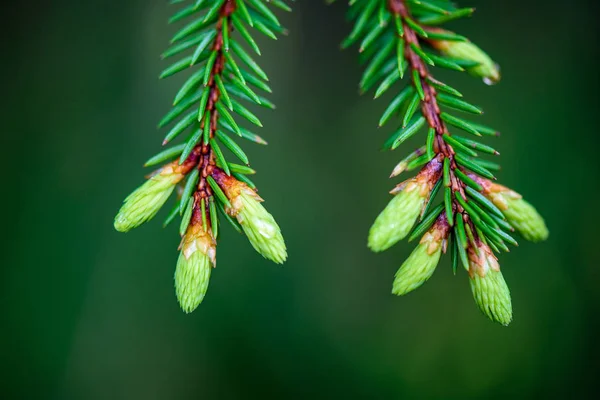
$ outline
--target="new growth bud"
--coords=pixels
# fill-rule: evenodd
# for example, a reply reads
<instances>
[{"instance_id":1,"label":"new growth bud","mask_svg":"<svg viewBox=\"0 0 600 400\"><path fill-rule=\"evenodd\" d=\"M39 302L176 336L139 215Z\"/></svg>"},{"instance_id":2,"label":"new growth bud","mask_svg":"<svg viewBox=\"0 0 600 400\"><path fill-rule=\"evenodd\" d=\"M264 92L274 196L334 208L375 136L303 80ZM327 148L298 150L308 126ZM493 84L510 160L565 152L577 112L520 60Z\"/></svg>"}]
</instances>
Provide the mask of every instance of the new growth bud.
<instances>
[{"instance_id":1,"label":"new growth bud","mask_svg":"<svg viewBox=\"0 0 600 400\"><path fill-rule=\"evenodd\" d=\"M492 320L506 326L512 321L512 308L510 292L501 272L500 267L496 258L489 247L483 243L479 243L477 249L470 247L468 252L470 284L474 298L480 310Z\"/></svg>"},{"instance_id":2,"label":"new growth bud","mask_svg":"<svg viewBox=\"0 0 600 400\"><path fill-rule=\"evenodd\" d=\"M419 216L430 193L434 185L439 178L441 170L441 163L436 157L426 165L417 176L403 183L392 191L395 195L383 211L379 214L370 230L368 240L368 246L372 251L379 252L386 250L407 236Z\"/></svg>"},{"instance_id":3,"label":"new growth bud","mask_svg":"<svg viewBox=\"0 0 600 400\"><path fill-rule=\"evenodd\" d=\"M184 176L182 168L175 162L165 166L159 170L142 185L128 196L125 200L114 221L114 226L117 231L122 232L126 232L141 225L145 222L153 218L170 196L174 189L176 184L182 180Z\"/></svg>"},{"instance_id":4,"label":"new growth bud","mask_svg":"<svg viewBox=\"0 0 600 400\"><path fill-rule=\"evenodd\" d=\"M403 190L392 199L376 219L369 232L368 245L370 249L376 252L384 251L392 246L399 241L406 237L419 215L424 203L426 196L423 185L418 185L413 178Z\"/></svg>"},{"instance_id":5,"label":"new growth bud","mask_svg":"<svg viewBox=\"0 0 600 400\"><path fill-rule=\"evenodd\" d=\"M485 84L495 84L501 79L499 66L482 50L470 41L458 41L430 40L432 46L443 54L451 58L468 61L477 64L465 68L471 75L483 78Z\"/></svg>"},{"instance_id":6,"label":"new growth bud","mask_svg":"<svg viewBox=\"0 0 600 400\"><path fill-rule=\"evenodd\" d=\"M521 195L503 186L492 183L491 185L487 185L485 194L502 212L510 224L527 240L535 242L546 240L549 236L549 232L544 220L534 207L529 203L523 199Z\"/></svg>"},{"instance_id":7,"label":"new growth bud","mask_svg":"<svg viewBox=\"0 0 600 400\"><path fill-rule=\"evenodd\" d=\"M232 206L227 209L228 214L236 218L255 250L264 257L278 264L282 264L287 258L287 252L285 243L280 228L271 214L261 204L264 200L253 190L244 183L237 180L224 174L216 173L215 177L225 192Z\"/></svg>"},{"instance_id":8,"label":"new growth bud","mask_svg":"<svg viewBox=\"0 0 600 400\"><path fill-rule=\"evenodd\" d=\"M176 268L174 279L177 299L183 311L189 313L195 310L201 303L206 293L210 278L211 270L216 266L216 244L210 230L205 232L201 223L190 224L183 238L180 248L181 249Z\"/></svg>"},{"instance_id":9,"label":"new growth bud","mask_svg":"<svg viewBox=\"0 0 600 400\"><path fill-rule=\"evenodd\" d=\"M251 188L246 188L240 192L238 196L232 200L231 214L235 216L242 227L245 233L255 250L266 258L276 263L281 264L287 259L287 253L285 243L279 227L274 218L261 204L262 200Z\"/></svg>"},{"instance_id":10,"label":"new growth bud","mask_svg":"<svg viewBox=\"0 0 600 400\"><path fill-rule=\"evenodd\" d=\"M434 272L441 256L442 251L445 246L445 241L448 234L449 228L445 215L442 213L433 226L422 238L419 244L396 273L393 285L392 293L396 295L404 295L418 288L430 278Z\"/></svg>"}]
</instances>

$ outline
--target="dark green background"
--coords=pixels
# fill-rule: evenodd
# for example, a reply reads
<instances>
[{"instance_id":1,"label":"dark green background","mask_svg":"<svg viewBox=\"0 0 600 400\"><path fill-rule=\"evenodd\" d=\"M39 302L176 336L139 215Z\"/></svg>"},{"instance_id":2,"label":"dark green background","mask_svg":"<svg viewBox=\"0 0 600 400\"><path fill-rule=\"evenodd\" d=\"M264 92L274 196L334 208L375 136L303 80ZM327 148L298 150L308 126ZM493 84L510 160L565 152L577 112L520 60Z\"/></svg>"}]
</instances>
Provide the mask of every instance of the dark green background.
<instances>
[{"instance_id":1,"label":"dark green background","mask_svg":"<svg viewBox=\"0 0 600 400\"><path fill-rule=\"evenodd\" d=\"M493 88L459 74L439 73L487 112L481 120L504 132L493 144L502 153L499 180L525 195L545 217L552 233L546 244L525 243L499 259L513 296L514 322L508 329L490 322L476 310L464 272L454 277L446 259L426 286L402 299L389 294L394 273L414 245L403 242L384 254L370 254L365 244L369 225L390 198L387 192L398 180L386 179L394 164L416 141L390 154L377 150L387 135L375 126L385 102L356 94L360 71L355 50L340 52L339 43L349 28L343 17L344 2L328 8L318 0L298 1L295 12L284 19L291 33L277 42L263 40L262 66L270 74L277 111L261 111L268 148L244 143L258 174L254 179L285 234L290 258L283 268L262 260L244 239L227 227L218 248L218 262L205 303L192 315L184 315L177 306L172 283L178 240L175 226L163 231L158 220L126 235L115 233L111 222L123 198L143 180L142 162L159 149L163 133L155 129L183 78L159 82L156 75L167 65L157 58L175 30L164 23L174 8L161 1L56 0L52 2L12 2L3 6L2 75L3 232L0 285L1 398L82 399L303 398L471 398L590 397L598 375L598 190L598 10L594 2L480 1L476 18L452 25L484 48L502 65L503 81Z\"/></svg>"}]
</instances>

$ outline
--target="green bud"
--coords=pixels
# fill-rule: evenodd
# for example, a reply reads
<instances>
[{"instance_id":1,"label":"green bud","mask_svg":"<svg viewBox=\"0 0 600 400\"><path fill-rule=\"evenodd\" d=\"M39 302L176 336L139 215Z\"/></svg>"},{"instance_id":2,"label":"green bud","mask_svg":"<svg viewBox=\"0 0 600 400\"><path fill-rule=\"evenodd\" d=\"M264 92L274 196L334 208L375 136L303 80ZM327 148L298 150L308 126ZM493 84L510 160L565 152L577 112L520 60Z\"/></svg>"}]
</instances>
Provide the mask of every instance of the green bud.
<instances>
[{"instance_id":1,"label":"green bud","mask_svg":"<svg viewBox=\"0 0 600 400\"><path fill-rule=\"evenodd\" d=\"M469 249L469 266L470 284L475 301L481 311L492 320L506 326L512 321L512 308L510 292L501 272L497 260L487 245L481 244L478 250L479 255L475 250Z\"/></svg>"},{"instance_id":2,"label":"green bud","mask_svg":"<svg viewBox=\"0 0 600 400\"><path fill-rule=\"evenodd\" d=\"M286 246L280 228L273 217L261 204L262 199L254 191L247 187L241 187L238 195L231 199L232 206L230 213L236 217L248 239L256 251L264 257L276 263L281 264L287 259L287 255Z\"/></svg>"},{"instance_id":3,"label":"green bud","mask_svg":"<svg viewBox=\"0 0 600 400\"><path fill-rule=\"evenodd\" d=\"M153 218L167 200L173 191L177 183L183 178L183 174L175 173L169 168L164 168L157 174L153 176L126 198L114 221L114 226L117 231L122 232L126 232L141 225L145 222Z\"/></svg>"},{"instance_id":4,"label":"green bud","mask_svg":"<svg viewBox=\"0 0 600 400\"><path fill-rule=\"evenodd\" d=\"M549 232L544 220L534 207L529 203L523 199L521 195L511 190L499 185L493 185L491 190L487 195L492 201L503 213L509 223L527 240L534 242L546 240L549 236Z\"/></svg>"},{"instance_id":5,"label":"green bud","mask_svg":"<svg viewBox=\"0 0 600 400\"><path fill-rule=\"evenodd\" d=\"M180 253L177 264L175 275L175 285L177 298L182 310L186 313L191 313L200 305L207 291L212 267L208 256L200 252L195 252L187 259L183 253Z\"/></svg>"},{"instance_id":6,"label":"green bud","mask_svg":"<svg viewBox=\"0 0 600 400\"><path fill-rule=\"evenodd\" d=\"M191 225L183 239L181 251L177 263L174 279L177 299L182 309L185 313L191 313L200 305L204 298L208 288L212 268L215 266L215 257L216 253L214 240L210 234L205 232L201 225Z\"/></svg>"},{"instance_id":7,"label":"green bud","mask_svg":"<svg viewBox=\"0 0 600 400\"><path fill-rule=\"evenodd\" d=\"M404 295L418 288L432 276L437 266L441 256L442 250L442 243L447 233L447 229L441 229L437 224L423 236L419 244L396 273L393 285L392 293L396 295Z\"/></svg>"},{"instance_id":8,"label":"green bud","mask_svg":"<svg viewBox=\"0 0 600 400\"><path fill-rule=\"evenodd\" d=\"M493 271L484 277L476 275L470 279L471 288L476 302L481 311L493 321L498 322L505 326L509 325L512 320L512 309L510 292L501 272L499 271Z\"/></svg>"},{"instance_id":9,"label":"green bud","mask_svg":"<svg viewBox=\"0 0 600 400\"><path fill-rule=\"evenodd\" d=\"M544 220L534 207L524 199L520 198L521 199L507 199L508 208L506 210L502 210L509 223L527 240L534 242L544 241L548 238L549 232Z\"/></svg>"},{"instance_id":10,"label":"green bud","mask_svg":"<svg viewBox=\"0 0 600 400\"><path fill-rule=\"evenodd\" d=\"M498 66L486 53L473 43L468 41L463 42L455 41L431 41L432 46L448 57L477 63L477 65L465 68L471 75L483 78L485 84L496 84L500 79L500 71Z\"/></svg>"},{"instance_id":11,"label":"green bud","mask_svg":"<svg viewBox=\"0 0 600 400\"><path fill-rule=\"evenodd\" d=\"M426 197L422 192L422 185L413 180L405 186L403 190L392 199L376 219L370 230L368 240L368 245L371 250L375 252L380 252L389 248L407 236L417 219L423 207Z\"/></svg>"}]
</instances>

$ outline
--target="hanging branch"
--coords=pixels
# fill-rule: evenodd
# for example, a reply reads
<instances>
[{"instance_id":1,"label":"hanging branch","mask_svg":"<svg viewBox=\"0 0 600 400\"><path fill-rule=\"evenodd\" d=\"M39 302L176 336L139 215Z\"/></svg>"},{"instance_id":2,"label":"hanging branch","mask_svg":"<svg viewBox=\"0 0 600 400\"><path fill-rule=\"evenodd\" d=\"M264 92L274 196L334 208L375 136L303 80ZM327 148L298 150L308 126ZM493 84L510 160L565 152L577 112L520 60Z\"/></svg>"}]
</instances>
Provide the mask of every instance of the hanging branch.
<instances>
[{"instance_id":1,"label":"hanging branch","mask_svg":"<svg viewBox=\"0 0 600 400\"><path fill-rule=\"evenodd\" d=\"M165 222L165 227L178 216L182 216L179 232L182 238L175 276L176 295L184 312L191 312L203 301L208 285L211 271L216 265L216 241L219 236L220 218L225 218L236 230L245 234L257 252L276 263L283 263L287 257L285 244L278 225L262 205L255 186L247 176L256 172L250 168L246 154L234 140L233 135L261 144L267 144L261 137L240 126L234 115L245 119L255 125L263 127L258 117L245 107L240 100L273 109L275 105L254 91L271 92L266 74L242 46L237 36L241 37L256 54L262 54L248 29L253 28L273 39L285 31L267 4L289 11L289 7L281 0L195 0L191 1L174 0L170 3L188 3L171 17L170 23L195 17L175 34L168 49L161 56L166 59L188 51L188 55L173 63L161 73L160 78L166 78L187 70L193 71L176 95L171 110L159 123L160 128L173 124L162 144L166 145L191 130L187 137L180 144L170 147L149 159L144 166L154 166L168 162L151 175L147 182L127 197L115 220L115 229L126 232L153 218L177 187L179 198ZM224 149L229 150L242 164L231 163L225 159Z\"/></svg>"},{"instance_id":2,"label":"hanging branch","mask_svg":"<svg viewBox=\"0 0 600 400\"><path fill-rule=\"evenodd\" d=\"M350 0L349 15L356 23L342 46L347 47L359 41L362 61L368 61L360 83L361 92L376 86L375 99L393 87L406 74L412 81L389 104L379 122L381 127L394 116L400 116L400 126L384 144L384 149L392 150L425 128L427 132L425 145L412 152L394 168L391 177L419 168L418 174L395 187L391 193L396 195L377 218L369 233L368 245L375 252L384 251L407 236L410 241L421 238L417 247L396 273L392 293L403 296L420 286L432 276L442 254L450 247L453 271L461 264L468 273L474 297L480 309L491 319L506 325L512 320L512 308L509 290L500 271L495 253L508 250L508 244L518 244L511 234L515 229L527 240L540 241L547 238L548 230L538 212L516 192L492 182L496 179L491 171L499 169L498 164L479 157L480 153L498 156L499 152L479 141L482 136L499 136L496 130L468 121L454 113L482 114L480 108L465 101L459 91L433 77L430 67L434 66L459 71L466 71L489 84L496 83L500 78L498 66L484 52L464 37L438 27L442 23L473 15L473 8L458 8L447 0ZM473 137L458 136L449 129L463 131ZM435 206L438 193L443 200Z\"/></svg>"}]
</instances>

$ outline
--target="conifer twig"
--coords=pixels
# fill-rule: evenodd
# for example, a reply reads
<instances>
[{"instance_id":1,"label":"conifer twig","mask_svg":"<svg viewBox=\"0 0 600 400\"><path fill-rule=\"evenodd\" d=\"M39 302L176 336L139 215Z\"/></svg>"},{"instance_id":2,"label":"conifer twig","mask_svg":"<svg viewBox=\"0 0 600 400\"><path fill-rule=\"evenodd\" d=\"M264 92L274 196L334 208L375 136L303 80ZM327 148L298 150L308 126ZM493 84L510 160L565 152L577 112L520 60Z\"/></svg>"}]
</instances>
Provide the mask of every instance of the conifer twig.
<instances>
[{"instance_id":1,"label":"conifer twig","mask_svg":"<svg viewBox=\"0 0 600 400\"><path fill-rule=\"evenodd\" d=\"M182 238L175 276L176 295L184 312L192 312L202 301L206 292L212 268L216 266L216 241L219 236L220 216L226 219L237 230L245 234L254 248L266 258L282 264L287 257L286 247L278 225L262 205L254 184L246 175L254 173L244 152L231 136L232 134L260 144L267 144L262 138L239 125L236 115L262 128L261 120L243 105L242 101L273 109L273 104L255 92L256 88L269 93L268 77L240 42L238 36L259 56L261 52L249 30L255 29L269 37L276 38L276 34L286 32L267 4L290 12L284 1L244 0L171 0L185 5L172 16L169 22L174 23L190 17L196 17L181 28L172 39L171 47L161 55L166 59L186 51L190 53L161 72L160 78L166 78L188 69L193 71L175 97L172 110L161 120L159 126L173 125L163 141L163 146L178 138L185 130L192 130L184 142L164 150L147 161L145 166L154 166L173 159L158 170L139 188L127 198L115 219L115 229L125 232L154 217L176 187L179 199L164 223L166 227L178 214L182 216L179 231ZM235 164L227 161L223 152L224 148L228 150L244 164Z\"/></svg>"},{"instance_id":2,"label":"conifer twig","mask_svg":"<svg viewBox=\"0 0 600 400\"><path fill-rule=\"evenodd\" d=\"M497 164L480 158L480 153L498 155L497 151L479 141L480 136L498 136L496 131L454 115L456 111L481 115L481 109L465 101L460 92L435 78L430 70L433 66L468 72L489 84L496 83L500 78L498 66L480 49L464 37L438 27L441 23L473 15L473 8L458 8L448 0L350 0L349 16L355 21L352 31L343 43L344 48L359 41L362 60L368 61L360 86L363 92L377 86L375 97L380 97L405 75L412 81L389 104L380 121L380 126L386 124L394 114L400 116L400 126L385 143L384 148L393 150L423 129L427 130L426 145L412 153L398 164L392 173L392 178L407 170L422 168L416 177L407 180L392 189L393 199L377 218L369 233L369 247L376 252L385 250L407 236L411 240L421 237L420 243L396 274L392 292L403 296L418 287L431 277L442 254L450 247L454 272L461 264L468 273L474 297L480 309L493 320L506 325L513 319L510 295L494 253L508 250L507 244L517 244L510 234L516 229L526 240L542 241L549 235L544 221L533 207L513 191L492 182L496 179L491 171L498 168ZM462 130L474 138L456 135L454 130ZM434 206L437 194L444 199L438 206Z\"/></svg>"}]
</instances>

